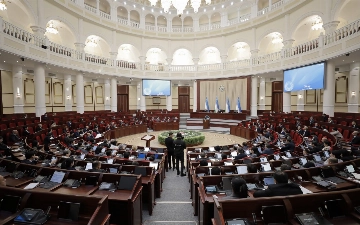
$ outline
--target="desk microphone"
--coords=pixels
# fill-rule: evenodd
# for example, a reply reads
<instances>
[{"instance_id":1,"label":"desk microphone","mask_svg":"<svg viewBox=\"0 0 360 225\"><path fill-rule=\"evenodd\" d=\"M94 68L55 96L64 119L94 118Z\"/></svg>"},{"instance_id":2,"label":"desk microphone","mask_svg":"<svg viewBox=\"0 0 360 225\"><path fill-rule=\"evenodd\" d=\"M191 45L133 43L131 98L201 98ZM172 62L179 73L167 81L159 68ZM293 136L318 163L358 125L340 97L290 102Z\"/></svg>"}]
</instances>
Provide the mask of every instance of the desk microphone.
<instances>
[{"instance_id":1,"label":"desk microphone","mask_svg":"<svg viewBox=\"0 0 360 225\"><path fill-rule=\"evenodd\" d=\"M257 224L256 221L257 221L256 216L256 214L254 213L252 213L253 221L255 225Z\"/></svg>"}]
</instances>

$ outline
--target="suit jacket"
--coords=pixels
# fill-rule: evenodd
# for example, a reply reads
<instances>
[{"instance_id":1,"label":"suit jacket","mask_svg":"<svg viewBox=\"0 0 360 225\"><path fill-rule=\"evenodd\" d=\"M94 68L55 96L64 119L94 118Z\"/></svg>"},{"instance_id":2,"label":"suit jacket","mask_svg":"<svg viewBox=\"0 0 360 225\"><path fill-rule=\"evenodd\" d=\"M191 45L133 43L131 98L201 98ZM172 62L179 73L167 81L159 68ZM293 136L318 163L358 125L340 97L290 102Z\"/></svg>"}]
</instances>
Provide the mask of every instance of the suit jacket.
<instances>
[{"instance_id":1,"label":"suit jacket","mask_svg":"<svg viewBox=\"0 0 360 225\"><path fill-rule=\"evenodd\" d=\"M38 125L35 129L35 132L38 132L42 130L42 127L41 129Z\"/></svg>"},{"instance_id":2,"label":"suit jacket","mask_svg":"<svg viewBox=\"0 0 360 225\"><path fill-rule=\"evenodd\" d=\"M271 155L275 153L274 152L273 149L269 148L265 149L262 153L263 154Z\"/></svg>"},{"instance_id":3,"label":"suit jacket","mask_svg":"<svg viewBox=\"0 0 360 225\"><path fill-rule=\"evenodd\" d=\"M12 142L16 143L21 141L21 140L18 136L14 134L10 134L9 138L11 142Z\"/></svg>"},{"instance_id":4,"label":"suit jacket","mask_svg":"<svg viewBox=\"0 0 360 225\"><path fill-rule=\"evenodd\" d=\"M27 136L31 134L30 133L28 130L24 130L23 132L23 136Z\"/></svg>"},{"instance_id":5,"label":"suit jacket","mask_svg":"<svg viewBox=\"0 0 360 225\"><path fill-rule=\"evenodd\" d=\"M244 153L241 153L239 154L235 157L235 160L242 159L248 156Z\"/></svg>"},{"instance_id":6,"label":"suit jacket","mask_svg":"<svg viewBox=\"0 0 360 225\"><path fill-rule=\"evenodd\" d=\"M168 151L170 152L174 152L174 139L171 137L167 137L165 140L165 144L166 146Z\"/></svg>"},{"instance_id":7,"label":"suit jacket","mask_svg":"<svg viewBox=\"0 0 360 225\"><path fill-rule=\"evenodd\" d=\"M354 137L351 141L351 144L354 145L359 145L360 143L360 136L358 136Z\"/></svg>"},{"instance_id":8,"label":"suit jacket","mask_svg":"<svg viewBox=\"0 0 360 225\"><path fill-rule=\"evenodd\" d=\"M285 146L281 148L281 151L286 151L291 150L289 151L294 151L295 147L295 144L291 142L286 144L285 145Z\"/></svg>"},{"instance_id":9,"label":"suit jacket","mask_svg":"<svg viewBox=\"0 0 360 225\"><path fill-rule=\"evenodd\" d=\"M294 195L303 194L302 190L300 189L299 185L292 183L287 183L285 184L275 184L269 185L267 189L265 190L259 190L254 192L253 196L256 197L266 197L281 196Z\"/></svg>"},{"instance_id":10,"label":"suit jacket","mask_svg":"<svg viewBox=\"0 0 360 225\"><path fill-rule=\"evenodd\" d=\"M310 135L310 131L308 130L304 130L303 135L303 137L309 137Z\"/></svg>"}]
</instances>

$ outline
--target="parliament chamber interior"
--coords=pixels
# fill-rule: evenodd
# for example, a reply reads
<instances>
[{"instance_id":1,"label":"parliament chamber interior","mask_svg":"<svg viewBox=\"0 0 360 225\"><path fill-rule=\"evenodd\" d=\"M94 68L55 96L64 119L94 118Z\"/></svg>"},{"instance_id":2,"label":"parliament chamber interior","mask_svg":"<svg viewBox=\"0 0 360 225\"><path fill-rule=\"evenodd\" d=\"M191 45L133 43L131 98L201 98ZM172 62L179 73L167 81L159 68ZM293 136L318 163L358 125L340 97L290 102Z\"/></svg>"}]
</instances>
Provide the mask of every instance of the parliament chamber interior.
<instances>
[{"instance_id":1,"label":"parliament chamber interior","mask_svg":"<svg viewBox=\"0 0 360 225\"><path fill-rule=\"evenodd\" d=\"M324 224L345 225L360 224L360 118L359 114L360 92L360 0L11 0L0 0L0 133L0 224L9 224L172 225L209 225Z\"/></svg>"}]
</instances>

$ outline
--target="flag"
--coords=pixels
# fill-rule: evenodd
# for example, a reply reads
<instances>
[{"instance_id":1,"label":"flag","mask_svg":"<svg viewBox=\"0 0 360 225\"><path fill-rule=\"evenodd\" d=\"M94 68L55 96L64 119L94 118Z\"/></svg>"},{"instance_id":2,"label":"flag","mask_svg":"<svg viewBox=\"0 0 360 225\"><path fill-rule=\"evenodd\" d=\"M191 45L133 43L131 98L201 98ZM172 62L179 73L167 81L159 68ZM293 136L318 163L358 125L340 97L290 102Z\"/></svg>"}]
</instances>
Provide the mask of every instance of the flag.
<instances>
[{"instance_id":1,"label":"flag","mask_svg":"<svg viewBox=\"0 0 360 225\"><path fill-rule=\"evenodd\" d=\"M237 112L240 113L241 113L241 108L240 99L238 96L236 107Z\"/></svg>"},{"instance_id":2,"label":"flag","mask_svg":"<svg viewBox=\"0 0 360 225\"><path fill-rule=\"evenodd\" d=\"M220 109L218 101L218 99L216 96L215 108L215 112L218 112Z\"/></svg>"},{"instance_id":3,"label":"flag","mask_svg":"<svg viewBox=\"0 0 360 225\"><path fill-rule=\"evenodd\" d=\"M205 110L208 111L210 110L209 107L208 99L206 96L205 103Z\"/></svg>"},{"instance_id":4,"label":"flag","mask_svg":"<svg viewBox=\"0 0 360 225\"><path fill-rule=\"evenodd\" d=\"M226 112L229 113L230 111L230 103L229 98L227 98L226 107Z\"/></svg>"}]
</instances>

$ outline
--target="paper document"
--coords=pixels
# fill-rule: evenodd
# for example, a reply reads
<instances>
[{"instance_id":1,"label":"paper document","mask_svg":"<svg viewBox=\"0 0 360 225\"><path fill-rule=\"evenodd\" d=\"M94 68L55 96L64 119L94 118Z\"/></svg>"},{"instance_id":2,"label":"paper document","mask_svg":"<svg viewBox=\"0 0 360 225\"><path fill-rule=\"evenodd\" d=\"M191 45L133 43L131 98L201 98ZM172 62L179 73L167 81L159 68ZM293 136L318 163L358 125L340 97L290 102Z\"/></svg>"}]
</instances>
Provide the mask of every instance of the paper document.
<instances>
[{"instance_id":1,"label":"paper document","mask_svg":"<svg viewBox=\"0 0 360 225\"><path fill-rule=\"evenodd\" d=\"M31 183L29 184L25 187L23 188L26 190L33 189L39 185L39 183Z\"/></svg>"},{"instance_id":2,"label":"paper document","mask_svg":"<svg viewBox=\"0 0 360 225\"><path fill-rule=\"evenodd\" d=\"M263 171L271 171L271 167L269 163L265 163L267 164L263 164L261 165L263 169Z\"/></svg>"},{"instance_id":3,"label":"paper document","mask_svg":"<svg viewBox=\"0 0 360 225\"><path fill-rule=\"evenodd\" d=\"M232 151L231 154L231 156L236 157L237 156L237 152L236 151Z\"/></svg>"},{"instance_id":4,"label":"paper document","mask_svg":"<svg viewBox=\"0 0 360 225\"><path fill-rule=\"evenodd\" d=\"M92 169L92 163L87 163L85 170L89 170Z\"/></svg>"},{"instance_id":5,"label":"paper document","mask_svg":"<svg viewBox=\"0 0 360 225\"><path fill-rule=\"evenodd\" d=\"M113 164L113 159L108 159L107 162L109 164Z\"/></svg>"},{"instance_id":6,"label":"paper document","mask_svg":"<svg viewBox=\"0 0 360 225\"><path fill-rule=\"evenodd\" d=\"M231 162L224 162L224 165L227 166L233 165L233 163Z\"/></svg>"},{"instance_id":7,"label":"paper document","mask_svg":"<svg viewBox=\"0 0 360 225\"><path fill-rule=\"evenodd\" d=\"M158 168L158 166L159 164L155 162L150 162L149 166L156 168L154 169L157 170Z\"/></svg>"},{"instance_id":8,"label":"paper document","mask_svg":"<svg viewBox=\"0 0 360 225\"><path fill-rule=\"evenodd\" d=\"M240 174L244 174L248 173L247 166L238 166L236 167L237 169L237 173Z\"/></svg>"},{"instance_id":9,"label":"paper document","mask_svg":"<svg viewBox=\"0 0 360 225\"><path fill-rule=\"evenodd\" d=\"M211 152L215 151L215 148L213 147L209 147L209 151Z\"/></svg>"},{"instance_id":10,"label":"paper document","mask_svg":"<svg viewBox=\"0 0 360 225\"><path fill-rule=\"evenodd\" d=\"M211 162L208 162L208 166L211 166Z\"/></svg>"},{"instance_id":11,"label":"paper document","mask_svg":"<svg viewBox=\"0 0 360 225\"><path fill-rule=\"evenodd\" d=\"M152 137L153 136L147 135L142 138L145 140L150 140Z\"/></svg>"},{"instance_id":12,"label":"paper document","mask_svg":"<svg viewBox=\"0 0 360 225\"><path fill-rule=\"evenodd\" d=\"M308 194L313 193L313 192L307 189L300 185L301 186L299 186L303 193L304 194Z\"/></svg>"}]
</instances>

